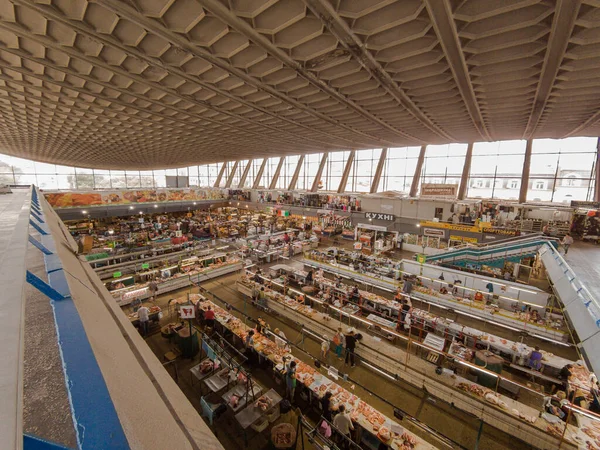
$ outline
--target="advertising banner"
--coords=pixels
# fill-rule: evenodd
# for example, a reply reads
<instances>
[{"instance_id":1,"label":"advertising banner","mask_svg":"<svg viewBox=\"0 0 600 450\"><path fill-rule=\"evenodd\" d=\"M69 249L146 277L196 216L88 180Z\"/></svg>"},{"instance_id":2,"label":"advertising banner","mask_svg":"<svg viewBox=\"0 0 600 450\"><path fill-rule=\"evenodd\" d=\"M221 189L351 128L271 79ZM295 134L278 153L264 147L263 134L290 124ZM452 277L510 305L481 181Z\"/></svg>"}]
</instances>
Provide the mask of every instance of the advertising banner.
<instances>
[{"instance_id":1,"label":"advertising banner","mask_svg":"<svg viewBox=\"0 0 600 450\"><path fill-rule=\"evenodd\" d=\"M85 207L118 205L134 203L155 203L173 201L218 200L226 199L226 194L224 190L213 188L207 188L203 189L151 189L102 191L85 193L66 192L50 193L44 194L50 205L55 208Z\"/></svg>"}]
</instances>

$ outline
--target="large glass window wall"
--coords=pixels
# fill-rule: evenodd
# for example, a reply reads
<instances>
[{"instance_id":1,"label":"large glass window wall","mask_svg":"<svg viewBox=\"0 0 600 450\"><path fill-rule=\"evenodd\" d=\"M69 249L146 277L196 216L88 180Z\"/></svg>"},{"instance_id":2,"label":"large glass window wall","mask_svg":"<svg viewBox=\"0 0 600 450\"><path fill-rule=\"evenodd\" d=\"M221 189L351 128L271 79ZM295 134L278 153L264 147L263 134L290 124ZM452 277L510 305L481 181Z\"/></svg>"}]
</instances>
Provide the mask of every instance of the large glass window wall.
<instances>
[{"instance_id":1,"label":"large glass window wall","mask_svg":"<svg viewBox=\"0 0 600 450\"><path fill-rule=\"evenodd\" d=\"M231 173L236 162L216 163L165 170L127 171L79 168L35 162L0 154L0 184L34 184L47 190L133 189L166 187L166 176L188 176L190 186L200 187L214 186L222 165L226 164L220 186L224 187L231 175L231 188L237 188L247 165L251 164L243 188L252 188L262 164L262 159L240 161L235 172ZM596 149L597 139L581 137L561 140L542 139L533 141L527 200L564 203L574 200L592 200L595 182ZM524 163L526 142L522 140L474 143L466 196L472 198L487 198L517 200L521 187L522 168ZM459 184L465 160L467 144L428 145L420 176L421 183ZM388 150L377 192L394 191L406 194L410 191L421 147L401 147ZM356 150L354 162L350 168L346 192L370 192L382 149ZM329 152L322 175L317 183L322 191L338 191L350 151ZM324 153L307 154L299 168L295 190L311 190ZM298 155L285 156L276 185L276 189L287 190L300 160ZM266 159L265 168L258 186L263 189L269 187L279 165L280 156Z\"/></svg>"},{"instance_id":2,"label":"large glass window wall","mask_svg":"<svg viewBox=\"0 0 600 450\"><path fill-rule=\"evenodd\" d=\"M389 148L385 162L382 176L378 188L378 192L395 191L400 193L409 194L416 169L420 151L420 147L402 147L400 148Z\"/></svg>"},{"instance_id":3,"label":"large glass window wall","mask_svg":"<svg viewBox=\"0 0 600 450\"><path fill-rule=\"evenodd\" d=\"M520 191L522 171L525 156L526 140L514 140L512 141L488 142L475 143L473 147L473 153L467 193L468 197L475 198L485 198L518 200Z\"/></svg>"}]
</instances>

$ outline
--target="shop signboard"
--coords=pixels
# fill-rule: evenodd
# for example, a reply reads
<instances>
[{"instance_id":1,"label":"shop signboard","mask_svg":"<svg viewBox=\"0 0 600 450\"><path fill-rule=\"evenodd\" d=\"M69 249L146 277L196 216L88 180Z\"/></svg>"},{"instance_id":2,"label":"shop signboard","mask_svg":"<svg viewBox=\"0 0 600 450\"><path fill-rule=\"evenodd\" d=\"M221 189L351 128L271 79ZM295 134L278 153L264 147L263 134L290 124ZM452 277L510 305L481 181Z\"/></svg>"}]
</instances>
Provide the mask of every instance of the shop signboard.
<instances>
[{"instance_id":1,"label":"shop signboard","mask_svg":"<svg viewBox=\"0 0 600 450\"><path fill-rule=\"evenodd\" d=\"M421 187L420 197L456 197L458 188L458 185L454 184L423 183Z\"/></svg>"},{"instance_id":2,"label":"shop signboard","mask_svg":"<svg viewBox=\"0 0 600 450\"><path fill-rule=\"evenodd\" d=\"M420 264L425 264L426 260L426 255L424 254L417 254L417 262Z\"/></svg>"},{"instance_id":3,"label":"shop signboard","mask_svg":"<svg viewBox=\"0 0 600 450\"><path fill-rule=\"evenodd\" d=\"M426 236L433 237L437 237L444 238L445 236L445 231L441 229L427 228L423 228L423 234Z\"/></svg>"},{"instance_id":4,"label":"shop signboard","mask_svg":"<svg viewBox=\"0 0 600 450\"><path fill-rule=\"evenodd\" d=\"M588 201L579 201L571 200L570 205L571 207L576 208L585 208L596 209L600 209L600 202Z\"/></svg>"},{"instance_id":5,"label":"shop signboard","mask_svg":"<svg viewBox=\"0 0 600 450\"><path fill-rule=\"evenodd\" d=\"M180 306L179 313L180 311L180 318L183 319L191 319L195 318L195 309L194 305L183 305L185 306Z\"/></svg>"},{"instance_id":6,"label":"shop signboard","mask_svg":"<svg viewBox=\"0 0 600 450\"><path fill-rule=\"evenodd\" d=\"M501 228L494 228L490 227L482 230L484 233L501 235L506 236L517 236L521 233L518 230Z\"/></svg>"},{"instance_id":7,"label":"shop signboard","mask_svg":"<svg viewBox=\"0 0 600 450\"><path fill-rule=\"evenodd\" d=\"M365 218L367 219L374 220L391 221L395 221L395 217L393 214L379 213L370 212L366 212L365 214Z\"/></svg>"},{"instance_id":8,"label":"shop signboard","mask_svg":"<svg viewBox=\"0 0 600 450\"><path fill-rule=\"evenodd\" d=\"M466 242L471 243L477 243L478 241L478 239L474 237L470 237L454 235L450 235L450 240Z\"/></svg>"}]
</instances>

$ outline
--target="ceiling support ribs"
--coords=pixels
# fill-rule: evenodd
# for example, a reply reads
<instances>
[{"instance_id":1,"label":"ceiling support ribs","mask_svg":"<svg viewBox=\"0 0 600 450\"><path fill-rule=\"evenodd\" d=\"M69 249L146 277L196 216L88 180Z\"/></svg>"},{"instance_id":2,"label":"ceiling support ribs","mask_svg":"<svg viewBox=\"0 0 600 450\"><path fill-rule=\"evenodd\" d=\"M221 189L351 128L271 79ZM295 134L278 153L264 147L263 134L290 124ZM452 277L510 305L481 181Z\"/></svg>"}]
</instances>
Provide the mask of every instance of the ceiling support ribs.
<instances>
[{"instance_id":1,"label":"ceiling support ribs","mask_svg":"<svg viewBox=\"0 0 600 450\"><path fill-rule=\"evenodd\" d=\"M253 103L247 101L243 98L236 96L209 83L205 82L199 77L192 76L175 66L169 65L157 58L149 56L131 46L126 46L122 44L116 39L109 35L98 33L83 22L66 19L53 8L46 6L33 3L31 0L14 0L15 4L21 5L31 9L55 21L73 29L99 42L103 45L115 48L127 54L132 55L152 66L159 67L164 70L177 75L190 82L198 85L207 90L277 119L310 131L329 136L326 132L304 125L260 107ZM304 138L325 145L330 145L330 143L313 138ZM356 146L356 142L342 137L338 137L352 144ZM281 129L280 132L290 134L287 130ZM242 120L247 120L236 114L235 116Z\"/></svg>"},{"instance_id":2,"label":"ceiling support ribs","mask_svg":"<svg viewBox=\"0 0 600 450\"><path fill-rule=\"evenodd\" d=\"M121 106L125 109L133 109L145 114L149 111L133 103L128 103L112 97L105 97L79 87L60 81L55 80L46 75L37 74L21 67L13 67L9 70L25 76L37 79L45 83L58 86L117 105ZM58 106L72 108L83 101L77 101L72 97L67 96L62 92L50 91L45 87L28 84L21 80L13 79L5 75L0 74L0 80L5 81L5 86L0 86L0 90L14 93L18 96L26 97L25 92L17 92L7 87L6 84L14 84L32 90L36 90L45 94L44 102L54 104ZM132 115L121 110L115 110L94 102L92 107L104 110L102 114L83 108L81 110L95 116L102 116L111 119L104 112L123 115L136 121L147 122L155 126L159 124L162 128L165 124L142 116ZM180 123L186 127L186 132L203 136L202 130L190 123L172 116L152 112L152 114L165 120ZM5 48L0 42L0 49L4 51L34 62L38 62L19 51ZM68 100L69 104L52 101L47 97L59 97ZM223 143L226 137L211 137L209 142ZM238 148L249 148L248 144L241 147L239 143L231 142L227 144ZM109 87L110 85L91 79L91 82L104 86ZM61 71L59 66L45 64L55 70ZM87 82L90 77L84 76L79 77ZM18 102L14 98L10 98L12 102ZM36 107L45 108L41 105ZM178 112L180 110L172 110Z\"/></svg>"},{"instance_id":3,"label":"ceiling support ribs","mask_svg":"<svg viewBox=\"0 0 600 450\"><path fill-rule=\"evenodd\" d=\"M449 0L425 0L426 7L439 41L444 53L473 124L483 139L487 141L493 140L487 128L476 97L464 55L462 49L452 11L452 6Z\"/></svg>"},{"instance_id":4,"label":"ceiling support ribs","mask_svg":"<svg viewBox=\"0 0 600 450\"><path fill-rule=\"evenodd\" d=\"M564 58L575 24L581 5L581 0L557 0L550 34L541 73L527 126L523 138L526 139L533 137L542 115L545 109L551 92L556 80L560 66Z\"/></svg>"},{"instance_id":5,"label":"ceiling support ribs","mask_svg":"<svg viewBox=\"0 0 600 450\"><path fill-rule=\"evenodd\" d=\"M421 143L419 139L407 133L401 131L371 113L317 77L317 76L306 69L299 63L290 57L253 28L249 23L238 17L218 0L203 0L199 2L203 7L229 26L247 37L256 45L263 49L272 56L288 67L294 69L297 74L314 86L325 92L338 101L370 121L391 132L405 139L408 139L416 143Z\"/></svg>"},{"instance_id":6,"label":"ceiling support ribs","mask_svg":"<svg viewBox=\"0 0 600 450\"><path fill-rule=\"evenodd\" d=\"M189 96L184 96L175 90L166 87L158 83L150 81L138 75L131 74L121 68L104 63L98 58L92 58L81 54L72 49L52 42L49 38L39 36L33 37L25 30L15 25L0 22L0 29L5 29L23 38L28 38L48 48L62 52L73 58L75 58L97 67L101 68L146 85L187 102L193 103L203 108L213 110L221 114L245 121L250 125L256 125L255 121L245 117L236 115L221 108L215 106L206 101L201 101ZM278 128L263 124L260 124L275 134L261 133L257 131L252 131L238 125L221 122L198 114L193 114L201 119L214 123L220 126L224 126L253 134L264 139L268 139L276 143L287 142L296 145L303 145L297 143L297 138L292 141L285 140L280 137L281 132ZM137 95L126 89L121 89L114 85L110 85L110 89L117 90L125 94L135 96L145 101L150 102L164 106L164 104L146 97ZM83 78L79 73L68 68L60 68L59 66L58 70L76 77ZM172 106L170 107L176 110L180 113L191 115L191 113L183 109ZM98 80L93 82L101 84Z\"/></svg>"},{"instance_id":7,"label":"ceiling support ribs","mask_svg":"<svg viewBox=\"0 0 600 450\"><path fill-rule=\"evenodd\" d=\"M424 126L442 138L453 140L455 139L439 127L420 109L398 85L375 58L365 47L365 45L351 29L347 22L342 19L328 0L302 0L316 17L320 18L324 25L338 40L342 45L361 65L373 78L377 80L390 96L394 98L396 102Z\"/></svg>"},{"instance_id":8,"label":"ceiling support ribs","mask_svg":"<svg viewBox=\"0 0 600 450\"><path fill-rule=\"evenodd\" d=\"M323 120L350 133L360 136L371 141L371 143L356 143L360 146L372 146L374 141L385 145L393 143L353 128L342 123L336 119L319 112L304 104L255 79L242 70L236 68L207 51L191 43L175 33L161 28L157 22L144 16L134 9L124 4L119 0L96 0L94 1L118 15L125 16L129 20L147 30L167 40L172 44L206 61L219 68L231 73L241 79L249 85L268 93L284 102L301 110L316 118ZM204 0L201 6L207 8Z\"/></svg>"}]
</instances>

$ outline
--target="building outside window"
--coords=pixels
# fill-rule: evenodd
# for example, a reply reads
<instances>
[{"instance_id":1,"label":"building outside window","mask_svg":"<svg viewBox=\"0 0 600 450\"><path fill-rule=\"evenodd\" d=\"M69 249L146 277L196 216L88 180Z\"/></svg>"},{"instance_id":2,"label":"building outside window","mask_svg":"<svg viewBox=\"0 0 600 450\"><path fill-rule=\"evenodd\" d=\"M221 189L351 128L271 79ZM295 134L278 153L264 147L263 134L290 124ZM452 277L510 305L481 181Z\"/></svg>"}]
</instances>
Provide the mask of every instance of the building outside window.
<instances>
[{"instance_id":1,"label":"building outside window","mask_svg":"<svg viewBox=\"0 0 600 450\"><path fill-rule=\"evenodd\" d=\"M385 161L384 168L378 188L378 192L395 191L408 194L410 191L420 151L420 147L402 147L400 148L392 148L388 149L387 157Z\"/></svg>"},{"instance_id":2,"label":"building outside window","mask_svg":"<svg viewBox=\"0 0 600 450\"><path fill-rule=\"evenodd\" d=\"M448 179L460 179L465 160L468 144L448 144L444 145L431 145L427 146L420 179L419 191L420 193L420 186L425 183L442 184L449 184Z\"/></svg>"},{"instance_id":3,"label":"building outside window","mask_svg":"<svg viewBox=\"0 0 600 450\"><path fill-rule=\"evenodd\" d=\"M526 142L522 140L514 141L484 142L474 143L468 187L467 196L473 198L488 198L517 200L519 196L519 188L525 152Z\"/></svg>"},{"instance_id":4,"label":"building outside window","mask_svg":"<svg viewBox=\"0 0 600 450\"><path fill-rule=\"evenodd\" d=\"M594 175L595 171L597 138L582 137L558 140L552 139L538 139L533 141L530 174L530 189L527 196L528 201L548 201L568 204L572 200L593 200Z\"/></svg>"},{"instance_id":5,"label":"building outside window","mask_svg":"<svg viewBox=\"0 0 600 450\"><path fill-rule=\"evenodd\" d=\"M360 150L355 152L355 157L346 186L346 192L360 192L365 193L370 191L373 180L381 154L382 149L372 149L370 150Z\"/></svg>"}]
</instances>

